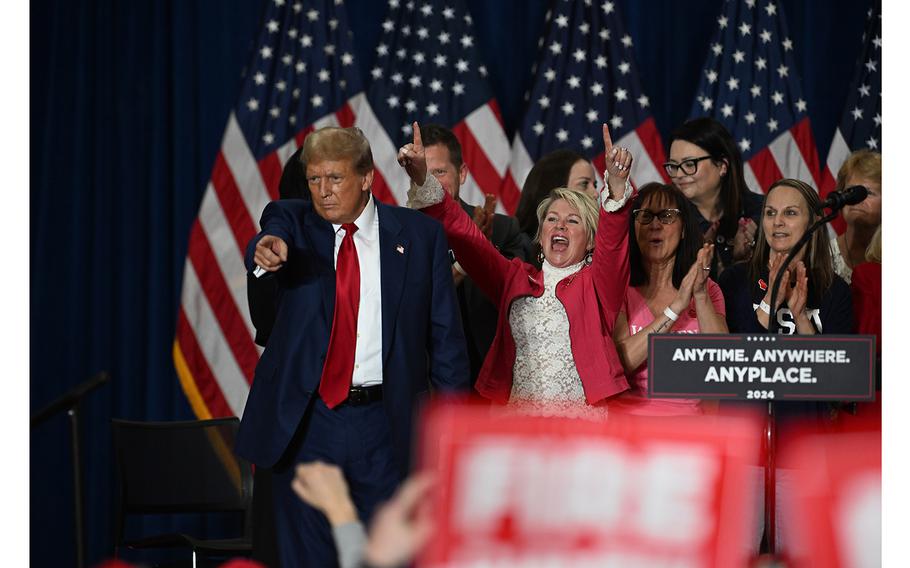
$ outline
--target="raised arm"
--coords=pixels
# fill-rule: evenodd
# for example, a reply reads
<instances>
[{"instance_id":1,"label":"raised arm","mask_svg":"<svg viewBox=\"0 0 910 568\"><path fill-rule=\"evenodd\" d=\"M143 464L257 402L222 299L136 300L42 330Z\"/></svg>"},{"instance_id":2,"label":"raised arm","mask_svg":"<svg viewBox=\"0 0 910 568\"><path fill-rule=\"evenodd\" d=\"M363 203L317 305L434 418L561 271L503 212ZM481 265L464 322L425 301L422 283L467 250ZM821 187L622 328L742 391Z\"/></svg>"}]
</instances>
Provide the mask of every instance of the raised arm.
<instances>
[{"instance_id":1,"label":"raised arm","mask_svg":"<svg viewBox=\"0 0 910 568\"><path fill-rule=\"evenodd\" d=\"M411 186L408 192L408 207L419 210L442 223L448 242L461 266L487 296L498 305L509 273L513 268L512 263L497 250L460 206L442 187L436 178L427 174L425 151L422 144L419 126L417 122L413 123L414 141L399 149L398 160L411 179Z\"/></svg>"},{"instance_id":2,"label":"raised arm","mask_svg":"<svg viewBox=\"0 0 910 568\"><path fill-rule=\"evenodd\" d=\"M629 236L629 206L632 189L628 178L633 158L628 149L613 146L608 127L605 123L602 128L606 159L606 187L602 193L592 266L595 288L602 309L606 318L607 325L613 325L613 319L621 309L629 278L628 240Z\"/></svg>"}]
</instances>

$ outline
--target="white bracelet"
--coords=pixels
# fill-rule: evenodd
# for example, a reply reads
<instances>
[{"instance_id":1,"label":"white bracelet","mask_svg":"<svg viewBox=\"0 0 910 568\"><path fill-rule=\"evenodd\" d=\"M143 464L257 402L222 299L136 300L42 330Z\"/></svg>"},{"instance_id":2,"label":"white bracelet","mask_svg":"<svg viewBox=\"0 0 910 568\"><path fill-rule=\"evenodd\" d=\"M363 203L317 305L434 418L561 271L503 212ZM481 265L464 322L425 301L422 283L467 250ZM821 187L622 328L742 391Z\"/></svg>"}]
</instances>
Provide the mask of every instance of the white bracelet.
<instances>
[{"instance_id":1,"label":"white bracelet","mask_svg":"<svg viewBox=\"0 0 910 568\"><path fill-rule=\"evenodd\" d=\"M770 311L771 309L770 305L763 300L761 300L759 305L758 308L760 309L768 315L770 315Z\"/></svg>"},{"instance_id":2,"label":"white bracelet","mask_svg":"<svg viewBox=\"0 0 910 568\"><path fill-rule=\"evenodd\" d=\"M679 315L675 312L668 306L667 306L664 311L664 315L674 322L678 320Z\"/></svg>"}]
</instances>

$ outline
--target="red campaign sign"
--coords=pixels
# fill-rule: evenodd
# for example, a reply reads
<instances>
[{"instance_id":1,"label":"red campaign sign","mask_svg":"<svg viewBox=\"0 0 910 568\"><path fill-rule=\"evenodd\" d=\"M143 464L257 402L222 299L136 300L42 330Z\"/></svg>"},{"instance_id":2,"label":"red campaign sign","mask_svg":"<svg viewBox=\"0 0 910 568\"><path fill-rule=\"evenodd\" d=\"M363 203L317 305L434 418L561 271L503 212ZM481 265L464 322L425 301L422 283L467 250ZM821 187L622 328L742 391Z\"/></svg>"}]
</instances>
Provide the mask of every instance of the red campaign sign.
<instances>
[{"instance_id":1,"label":"red campaign sign","mask_svg":"<svg viewBox=\"0 0 910 568\"><path fill-rule=\"evenodd\" d=\"M781 467L794 471L795 486L799 488L793 503L793 535L791 540L800 545L790 552L793 566L834 568L882 566L881 433L879 429L843 433L810 435L803 436L788 446L780 462Z\"/></svg>"},{"instance_id":2,"label":"red campaign sign","mask_svg":"<svg viewBox=\"0 0 910 568\"><path fill-rule=\"evenodd\" d=\"M431 411L424 422L421 457L423 468L435 471L439 481L433 504L436 531L420 560L420 566L447 567L656 567L746 566L752 503L746 490L751 486L746 469L759 463L760 424L744 417L642 417L613 414L603 423L577 419L494 415L489 408L442 406Z\"/></svg>"}]
</instances>

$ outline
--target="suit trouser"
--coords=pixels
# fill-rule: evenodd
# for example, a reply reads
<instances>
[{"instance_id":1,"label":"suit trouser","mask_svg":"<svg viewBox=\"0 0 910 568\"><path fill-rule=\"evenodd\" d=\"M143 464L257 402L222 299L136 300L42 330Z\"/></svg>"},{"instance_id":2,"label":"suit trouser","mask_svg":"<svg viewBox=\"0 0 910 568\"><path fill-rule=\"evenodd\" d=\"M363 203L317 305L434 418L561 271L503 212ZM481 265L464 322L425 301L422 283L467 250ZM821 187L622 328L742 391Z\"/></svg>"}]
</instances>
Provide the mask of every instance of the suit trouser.
<instances>
[{"instance_id":1,"label":"suit trouser","mask_svg":"<svg viewBox=\"0 0 910 568\"><path fill-rule=\"evenodd\" d=\"M367 527L377 506L389 498L402 480L402 475L394 460L388 419L381 401L359 406L343 404L329 410L322 400L314 396L295 437L284 458L274 469L275 524L281 565L286 568L299 567L326 567L337 566L337 555L328 521L322 513L306 504L294 493L291 485L296 464L316 460L337 464L343 471L361 520Z\"/></svg>"}]
</instances>

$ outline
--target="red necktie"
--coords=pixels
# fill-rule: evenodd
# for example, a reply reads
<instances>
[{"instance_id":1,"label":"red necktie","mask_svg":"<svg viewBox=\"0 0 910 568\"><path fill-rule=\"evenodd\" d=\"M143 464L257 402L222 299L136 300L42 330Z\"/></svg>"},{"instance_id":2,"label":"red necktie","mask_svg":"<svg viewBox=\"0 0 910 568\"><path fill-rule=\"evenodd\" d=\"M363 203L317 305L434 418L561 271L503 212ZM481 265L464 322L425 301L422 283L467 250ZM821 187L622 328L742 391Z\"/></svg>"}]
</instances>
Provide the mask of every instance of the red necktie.
<instances>
[{"instance_id":1,"label":"red necktie","mask_svg":"<svg viewBox=\"0 0 910 568\"><path fill-rule=\"evenodd\" d=\"M339 251L336 264L336 290L334 316L327 354L319 387L319 395L329 408L333 408L342 402L347 398L352 378L357 332L357 324L360 296L360 274L359 263L353 235L359 229L352 222L341 225L345 232Z\"/></svg>"}]
</instances>

